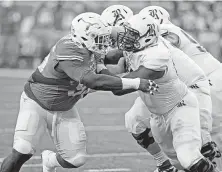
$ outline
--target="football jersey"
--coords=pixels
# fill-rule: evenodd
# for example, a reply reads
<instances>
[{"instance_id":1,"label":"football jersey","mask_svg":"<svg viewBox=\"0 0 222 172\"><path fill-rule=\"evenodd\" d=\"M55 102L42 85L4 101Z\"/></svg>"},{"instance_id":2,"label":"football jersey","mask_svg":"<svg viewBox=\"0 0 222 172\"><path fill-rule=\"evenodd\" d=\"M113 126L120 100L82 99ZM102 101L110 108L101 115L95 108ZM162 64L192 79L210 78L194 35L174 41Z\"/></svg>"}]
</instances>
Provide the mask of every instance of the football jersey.
<instances>
[{"instance_id":1,"label":"football jersey","mask_svg":"<svg viewBox=\"0 0 222 172\"><path fill-rule=\"evenodd\" d=\"M51 111L65 111L71 109L76 103L79 99L83 97L88 93L89 89L85 86L80 83L82 78L86 73L90 72L94 72L96 68L95 61L93 57L92 53L85 48L79 43L73 39L71 35L67 35L58 41L55 46L51 49L49 54L31 76L25 86L25 91L27 95L45 109ZM71 71L72 76L68 75L60 66L63 62L69 67Z\"/></svg>"},{"instance_id":2,"label":"football jersey","mask_svg":"<svg viewBox=\"0 0 222 172\"><path fill-rule=\"evenodd\" d=\"M188 55L191 59L195 61L205 73L207 75L208 75L220 67L220 62L213 57L210 53L206 51L206 49L199 44L194 38L182 29L172 24L162 24L160 29L161 29L162 36L169 41L175 46L181 50Z\"/></svg>"},{"instance_id":3,"label":"football jersey","mask_svg":"<svg viewBox=\"0 0 222 172\"><path fill-rule=\"evenodd\" d=\"M195 84L199 81L204 80L206 80L206 76L201 68L191 59L185 53L179 49L173 46L166 39L162 38L162 40L170 50L173 61L173 62L175 65L176 71L180 79L181 80L188 86L194 85Z\"/></svg>"},{"instance_id":4,"label":"football jersey","mask_svg":"<svg viewBox=\"0 0 222 172\"><path fill-rule=\"evenodd\" d=\"M140 96L144 102L147 106L150 112L155 114L160 115L167 113L175 107L183 98L187 92L187 87L178 77L172 60L170 51L163 42L159 39L158 43L141 51L134 53L130 56L130 67L133 71L138 70L139 66L143 66L149 69L156 71L165 71L164 76L158 79L154 80L159 87L158 92L153 95L139 91Z\"/></svg>"}]
</instances>

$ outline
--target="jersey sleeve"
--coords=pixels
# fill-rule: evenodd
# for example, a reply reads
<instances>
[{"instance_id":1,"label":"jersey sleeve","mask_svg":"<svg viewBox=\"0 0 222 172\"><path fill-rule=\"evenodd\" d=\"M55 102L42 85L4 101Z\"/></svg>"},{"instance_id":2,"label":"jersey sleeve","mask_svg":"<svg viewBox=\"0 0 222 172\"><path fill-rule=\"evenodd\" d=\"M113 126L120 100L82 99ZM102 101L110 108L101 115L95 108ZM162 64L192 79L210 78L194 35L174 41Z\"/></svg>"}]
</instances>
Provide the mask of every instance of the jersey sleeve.
<instances>
[{"instance_id":1,"label":"jersey sleeve","mask_svg":"<svg viewBox=\"0 0 222 172\"><path fill-rule=\"evenodd\" d=\"M166 53L165 55L163 54L158 54L158 53L154 55L143 55L142 62L142 64L140 64L148 69L150 69L156 71L165 71L167 68L167 66L169 59Z\"/></svg>"},{"instance_id":2,"label":"jersey sleeve","mask_svg":"<svg viewBox=\"0 0 222 172\"><path fill-rule=\"evenodd\" d=\"M87 72L92 72L92 66L90 62L91 60L91 54L87 49L83 48L79 48L73 41L67 40L66 42L66 40L56 46L54 51L56 58L57 61L59 61L59 68L63 70L69 77L76 81L81 82L81 80L85 74L89 73Z\"/></svg>"},{"instance_id":3,"label":"jersey sleeve","mask_svg":"<svg viewBox=\"0 0 222 172\"><path fill-rule=\"evenodd\" d=\"M175 28L172 24L162 24L160 30L161 36L168 40L170 43L177 47L180 47L181 41L179 35L177 34L178 30L176 26Z\"/></svg>"},{"instance_id":4,"label":"jersey sleeve","mask_svg":"<svg viewBox=\"0 0 222 172\"><path fill-rule=\"evenodd\" d=\"M179 47L180 47L181 42L179 36L177 34L170 32L166 33L168 34L162 35L162 36L172 44L178 48Z\"/></svg>"},{"instance_id":5,"label":"jersey sleeve","mask_svg":"<svg viewBox=\"0 0 222 172\"><path fill-rule=\"evenodd\" d=\"M81 81L84 76L85 75L91 72L93 72L90 67L87 63L75 61L61 61L59 64L61 69L71 78L76 81L81 83Z\"/></svg>"},{"instance_id":6,"label":"jersey sleeve","mask_svg":"<svg viewBox=\"0 0 222 172\"><path fill-rule=\"evenodd\" d=\"M72 60L84 61L84 58L88 58L86 57L90 56L90 52L86 49L79 46L78 43L75 42L70 39L66 39L68 40L61 40L60 43L59 41L55 47L54 52L57 60L62 61L60 60L74 61Z\"/></svg>"}]
</instances>

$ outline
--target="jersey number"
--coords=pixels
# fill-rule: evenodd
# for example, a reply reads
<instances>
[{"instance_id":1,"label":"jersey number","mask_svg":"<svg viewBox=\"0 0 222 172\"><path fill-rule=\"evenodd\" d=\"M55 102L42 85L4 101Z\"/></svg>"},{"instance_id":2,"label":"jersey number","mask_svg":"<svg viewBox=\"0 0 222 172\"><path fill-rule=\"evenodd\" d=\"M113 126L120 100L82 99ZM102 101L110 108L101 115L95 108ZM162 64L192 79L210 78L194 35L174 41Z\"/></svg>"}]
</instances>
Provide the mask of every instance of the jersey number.
<instances>
[{"instance_id":1,"label":"jersey number","mask_svg":"<svg viewBox=\"0 0 222 172\"><path fill-rule=\"evenodd\" d=\"M190 41L191 42L195 44L196 44L197 49L201 52L207 52L205 48L200 45L199 44L198 42L183 30L181 28L181 31Z\"/></svg>"}]
</instances>

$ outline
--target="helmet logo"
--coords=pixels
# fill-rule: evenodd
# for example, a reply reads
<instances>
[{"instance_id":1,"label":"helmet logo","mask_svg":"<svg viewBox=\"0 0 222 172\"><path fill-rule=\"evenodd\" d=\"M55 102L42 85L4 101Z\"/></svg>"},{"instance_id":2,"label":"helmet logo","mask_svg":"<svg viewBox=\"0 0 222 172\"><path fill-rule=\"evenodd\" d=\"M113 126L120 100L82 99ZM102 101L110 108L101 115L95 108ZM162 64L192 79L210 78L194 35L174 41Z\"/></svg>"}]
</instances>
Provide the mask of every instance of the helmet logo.
<instances>
[{"instance_id":1,"label":"helmet logo","mask_svg":"<svg viewBox=\"0 0 222 172\"><path fill-rule=\"evenodd\" d=\"M87 36L88 34L87 30L88 32L90 28L90 27L95 25L100 25L97 23L93 23L87 22L82 18L81 17L78 21L78 22L82 21L88 24L85 29ZM99 26L98 27L99 30Z\"/></svg>"},{"instance_id":2,"label":"helmet logo","mask_svg":"<svg viewBox=\"0 0 222 172\"><path fill-rule=\"evenodd\" d=\"M147 24L147 26L148 28L146 33L140 37L140 39L147 36L151 36L152 37L157 36L155 29L156 25L155 27L155 24Z\"/></svg>"},{"instance_id":3,"label":"helmet logo","mask_svg":"<svg viewBox=\"0 0 222 172\"><path fill-rule=\"evenodd\" d=\"M149 24L147 25L149 29L148 28L147 34L150 36L156 36L155 28L155 24Z\"/></svg>"},{"instance_id":4,"label":"helmet logo","mask_svg":"<svg viewBox=\"0 0 222 172\"><path fill-rule=\"evenodd\" d=\"M123 19L125 19L125 17L121 14L121 10L119 9L117 9L113 11L112 12L114 16L115 20L113 24L113 26L115 26L117 22Z\"/></svg>"},{"instance_id":5,"label":"helmet logo","mask_svg":"<svg viewBox=\"0 0 222 172\"><path fill-rule=\"evenodd\" d=\"M149 10L149 15L156 19L159 19L159 15L158 17L157 12L158 12L157 9L152 9L154 10Z\"/></svg>"}]
</instances>

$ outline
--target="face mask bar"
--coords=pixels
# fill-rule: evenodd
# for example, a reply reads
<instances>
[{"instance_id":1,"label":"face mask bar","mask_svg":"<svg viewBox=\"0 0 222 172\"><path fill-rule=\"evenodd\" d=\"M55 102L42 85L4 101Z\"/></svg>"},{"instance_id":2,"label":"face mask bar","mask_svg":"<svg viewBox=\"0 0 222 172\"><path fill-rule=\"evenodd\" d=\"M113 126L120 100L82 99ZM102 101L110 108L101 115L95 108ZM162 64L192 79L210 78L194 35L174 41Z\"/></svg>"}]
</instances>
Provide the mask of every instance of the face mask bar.
<instances>
[{"instance_id":1,"label":"face mask bar","mask_svg":"<svg viewBox=\"0 0 222 172\"><path fill-rule=\"evenodd\" d=\"M94 51L101 54L107 54L108 50L109 45L110 47L111 42L110 35L108 34L106 35L99 35L94 39L95 43L93 47L93 51Z\"/></svg>"},{"instance_id":2,"label":"face mask bar","mask_svg":"<svg viewBox=\"0 0 222 172\"><path fill-rule=\"evenodd\" d=\"M138 41L140 37L139 31L136 30L126 25L124 25L125 32L119 32L117 36L117 44L119 49L130 52L133 51L137 50L139 46L139 42Z\"/></svg>"}]
</instances>

